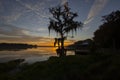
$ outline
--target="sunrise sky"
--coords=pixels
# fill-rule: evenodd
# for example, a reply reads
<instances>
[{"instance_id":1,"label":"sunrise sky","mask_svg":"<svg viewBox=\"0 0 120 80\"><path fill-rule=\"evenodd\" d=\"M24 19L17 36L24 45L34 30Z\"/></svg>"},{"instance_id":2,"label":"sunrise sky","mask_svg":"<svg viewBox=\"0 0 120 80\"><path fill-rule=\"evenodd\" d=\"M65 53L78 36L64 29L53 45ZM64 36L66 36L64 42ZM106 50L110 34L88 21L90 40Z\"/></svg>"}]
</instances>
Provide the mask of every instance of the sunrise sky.
<instances>
[{"instance_id":1,"label":"sunrise sky","mask_svg":"<svg viewBox=\"0 0 120 80\"><path fill-rule=\"evenodd\" d=\"M68 44L78 40L84 40L82 39L92 38L95 30L98 29L99 25L102 24L101 17L110 13L113 11L120 10L120 0L0 0L0 43L4 42L17 43L28 43L42 45L52 45L53 41L54 42L53 38L57 36L56 35L53 31L49 37L48 27L49 23L49 17L51 17L51 15L49 12L49 8L52 7L59 5L63 5L66 2L68 2L72 12L77 12L79 16L76 18L77 20L82 22L85 24L82 30L79 30L73 39L69 37L67 41L66 40L66 44ZM72 35L70 34L69 34L70 36Z\"/></svg>"}]
</instances>

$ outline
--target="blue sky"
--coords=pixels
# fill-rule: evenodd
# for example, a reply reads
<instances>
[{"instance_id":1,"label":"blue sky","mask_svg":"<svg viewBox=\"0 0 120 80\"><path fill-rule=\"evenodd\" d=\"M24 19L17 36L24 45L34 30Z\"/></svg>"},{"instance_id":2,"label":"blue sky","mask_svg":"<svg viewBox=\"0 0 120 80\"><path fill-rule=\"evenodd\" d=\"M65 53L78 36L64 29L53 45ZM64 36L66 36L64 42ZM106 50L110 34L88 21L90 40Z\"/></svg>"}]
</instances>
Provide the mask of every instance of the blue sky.
<instances>
[{"instance_id":1,"label":"blue sky","mask_svg":"<svg viewBox=\"0 0 120 80\"><path fill-rule=\"evenodd\" d=\"M71 11L76 12L78 13L79 17L77 17L77 20L82 22L85 24L82 30L79 30L75 36L74 39L69 38L69 39L74 40L81 40L94 37L93 36L93 34L96 29L98 29L99 25L102 24L101 19L102 19L101 16L107 15L113 11L120 10L120 0L0 0L0 42L39 42L44 43L50 41L51 41L52 38L56 37L55 33L51 33L50 37L48 31L49 20L49 17L51 17L51 15L49 12L48 8L53 7L58 5L62 5L66 2L69 2L69 5L71 9ZM71 34L70 35L71 37Z\"/></svg>"}]
</instances>

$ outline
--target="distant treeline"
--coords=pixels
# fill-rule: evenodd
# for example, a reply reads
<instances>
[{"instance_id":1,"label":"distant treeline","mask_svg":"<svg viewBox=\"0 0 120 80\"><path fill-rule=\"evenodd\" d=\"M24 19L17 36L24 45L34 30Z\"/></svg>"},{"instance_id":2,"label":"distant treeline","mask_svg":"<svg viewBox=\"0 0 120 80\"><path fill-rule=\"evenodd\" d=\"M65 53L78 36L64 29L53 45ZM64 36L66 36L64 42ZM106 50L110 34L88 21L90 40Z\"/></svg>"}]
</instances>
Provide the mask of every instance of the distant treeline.
<instances>
[{"instance_id":1,"label":"distant treeline","mask_svg":"<svg viewBox=\"0 0 120 80\"><path fill-rule=\"evenodd\" d=\"M36 45L25 44L19 43L0 43L0 51L7 50L21 50L31 48L36 48L38 46Z\"/></svg>"}]
</instances>

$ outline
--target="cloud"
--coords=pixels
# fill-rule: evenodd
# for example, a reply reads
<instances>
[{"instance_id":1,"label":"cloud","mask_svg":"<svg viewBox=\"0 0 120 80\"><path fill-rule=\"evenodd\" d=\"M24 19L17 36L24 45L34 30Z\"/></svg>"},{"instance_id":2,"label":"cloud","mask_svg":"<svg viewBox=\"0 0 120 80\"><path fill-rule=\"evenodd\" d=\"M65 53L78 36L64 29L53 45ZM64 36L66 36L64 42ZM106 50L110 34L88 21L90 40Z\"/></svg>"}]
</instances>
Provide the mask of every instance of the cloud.
<instances>
[{"instance_id":1,"label":"cloud","mask_svg":"<svg viewBox=\"0 0 120 80\"><path fill-rule=\"evenodd\" d=\"M0 42L15 42L20 43L18 42L22 43L21 42L25 43L29 43L36 42L34 43L41 42L50 42L51 39L49 38L37 36L33 36L32 32L26 29L17 27L10 24L0 24Z\"/></svg>"},{"instance_id":2,"label":"cloud","mask_svg":"<svg viewBox=\"0 0 120 80\"><path fill-rule=\"evenodd\" d=\"M23 18L24 15L29 14L26 16L30 16L29 12L30 13L34 14L38 17L37 18L47 19L52 16L50 15L52 14L50 14L48 9L53 6L56 6L54 5L61 3L59 2L64 3L68 1L66 0L56 0L58 1L54 0L34 0L34 3L32 0L26 1L28 0L14 0L8 1L10 0L3 1L5 0L0 0L0 21L8 23L10 23L14 21L16 21L21 18Z\"/></svg>"},{"instance_id":3,"label":"cloud","mask_svg":"<svg viewBox=\"0 0 120 80\"><path fill-rule=\"evenodd\" d=\"M17 27L13 25L9 24L0 24L0 37L3 37L14 38L12 37L16 38L14 37L19 38L34 38L39 37L41 36L37 34L42 34L40 33L44 32L45 29L43 28L39 28L38 30L34 30L28 29Z\"/></svg>"},{"instance_id":4,"label":"cloud","mask_svg":"<svg viewBox=\"0 0 120 80\"><path fill-rule=\"evenodd\" d=\"M0 43L3 42L16 43L37 43L35 44L43 43L47 44L45 43L51 43L51 39L50 38L42 37L26 37L22 38L18 37L0 37ZM0 36L1 36L1 35L0 34ZM3 36L4 36L4 35L3 34Z\"/></svg>"},{"instance_id":5,"label":"cloud","mask_svg":"<svg viewBox=\"0 0 120 80\"><path fill-rule=\"evenodd\" d=\"M34 5L32 2L28 1L30 2L28 2L20 0L14 0L10 1L10 2L9 4L9 0L3 1L5 0L0 0L0 21L3 22L10 23L19 19L19 17L20 19L22 15L29 14L26 16L30 16L29 13L33 13L32 12L37 15L38 18L49 18L50 16L47 11L46 8L48 6L50 6L45 4L49 3L49 0L39 0L41 1L36 0L37 2L36 1Z\"/></svg>"},{"instance_id":6,"label":"cloud","mask_svg":"<svg viewBox=\"0 0 120 80\"><path fill-rule=\"evenodd\" d=\"M109 0L95 0L88 14L87 18L84 22L84 24L87 24L91 22L95 16L99 14L101 10L102 10Z\"/></svg>"},{"instance_id":7,"label":"cloud","mask_svg":"<svg viewBox=\"0 0 120 80\"><path fill-rule=\"evenodd\" d=\"M0 24L0 34L3 35L7 35L3 37L9 37L7 36L12 37L26 37L30 35L28 30L14 26L10 24ZM0 37L1 37L1 36L0 35Z\"/></svg>"},{"instance_id":8,"label":"cloud","mask_svg":"<svg viewBox=\"0 0 120 80\"><path fill-rule=\"evenodd\" d=\"M46 10L46 6L50 6L45 4L50 2L48 1L50 0L43 0L39 2L39 1L34 5L32 5L28 3L23 2L20 0L15 0L24 7L28 9L30 11L28 12L33 12L37 15L42 18L49 18L50 16L51 15L47 14L45 8Z\"/></svg>"},{"instance_id":9,"label":"cloud","mask_svg":"<svg viewBox=\"0 0 120 80\"><path fill-rule=\"evenodd\" d=\"M3 1L5 0L1 0L0 3L0 22L10 23L17 20L18 19L25 13L27 12L27 10L20 6L20 5L16 3L14 2L16 1L12 0L9 2L9 0Z\"/></svg>"},{"instance_id":10,"label":"cloud","mask_svg":"<svg viewBox=\"0 0 120 80\"><path fill-rule=\"evenodd\" d=\"M67 2L69 1L67 0L61 0L61 4L63 5Z\"/></svg>"},{"instance_id":11,"label":"cloud","mask_svg":"<svg viewBox=\"0 0 120 80\"><path fill-rule=\"evenodd\" d=\"M15 21L23 14L21 13L17 13L19 14L14 14L7 16L0 16L0 19L4 22L9 23L13 21Z\"/></svg>"}]
</instances>

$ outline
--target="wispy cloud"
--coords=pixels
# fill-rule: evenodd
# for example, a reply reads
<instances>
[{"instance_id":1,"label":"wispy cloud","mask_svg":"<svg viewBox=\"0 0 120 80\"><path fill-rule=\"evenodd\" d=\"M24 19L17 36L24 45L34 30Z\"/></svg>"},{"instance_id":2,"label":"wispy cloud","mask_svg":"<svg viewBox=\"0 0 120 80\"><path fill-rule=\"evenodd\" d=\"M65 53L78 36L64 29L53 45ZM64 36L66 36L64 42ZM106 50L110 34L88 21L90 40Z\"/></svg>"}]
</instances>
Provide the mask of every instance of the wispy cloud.
<instances>
[{"instance_id":1,"label":"wispy cloud","mask_svg":"<svg viewBox=\"0 0 120 80\"><path fill-rule=\"evenodd\" d=\"M4 37L8 37L7 36L11 37L16 37L14 36L19 37L25 37L30 36L29 31L25 29L14 26L10 24L0 24L0 34L3 35L4 35ZM5 36L5 35L6 35L6 36Z\"/></svg>"},{"instance_id":2,"label":"wispy cloud","mask_svg":"<svg viewBox=\"0 0 120 80\"><path fill-rule=\"evenodd\" d=\"M0 37L9 37L13 38L11 37L22 38L30 38L41 37L37 35L41 33L39 32L44 32L45 29L43 28L42 27L37 29L38 30L34 30L23 28L17 27L13 25L9 24L5 23L7 24L3 23L5 24L0 24Z\"/></svg>"},{"instance_id":3,"label":"wispy cloud","mask_svg":"<svg viewBox=\"0 0 120 80\"><path fill-rule=\"evenodd\" d=\"M17 20L23 16L21 15L29 14L27 15L28 17L30 12L31 13L35 14L38 18L42 18L46 19L47 17L47 19L51 16L48 12L48 8L53 4L51 0L37 0L33 1L36 3L28 2L27 2L23 0L13 0L10 2L9 0L3 1L5 0L0 0L0 19L3 23L4 22L10 23ZM56 3L56 0L52 0L55 1Z\"/></svg>"},{"instance_id":4,"label":"wispy cloud","mask_svg":"<svg viewBox=\"0 0 120 80\"><path fill-rule=\"evenodd\" d=\"M16 3L14 3L16 2L12 0L10 4L9 1L10 0L3 1L5 0L0 0L0 22L4 23L2 22L9 23L10 23L17 20L18 19L25 13L26 13L26 9L25 9ZM8 5L8 3L9 3L9 4Z\"/></svg>"},{"instance_id":5,"label":"wispy cloud","mask_svg":"<svg viewBox=\"0 0 120 80\"><path fill-rule=\"evenodd\" d=\"M88 14L87 18L84 22L84 24L88 24L89 23L93 20L95 16L99 14L101 10L102 10L109 0L95 0Z\"/></svg>"},{"instance_id":6,"label":"wispy cloud","mask_svg":"<svg viewBox=\"0 0 120 80\"><path fill-rule=\"evenodd\" d=\"M50 16L51 15L47 14L45 9L46 7L46 3L50 2L48 1L50 0L45 0L40 2L38 1L39 2L34 5L31 5L27 3L25 3L20 0L16 0L17 2L21 4L21 5L29 10L30 13L31 11L35 13L37 15L42 18L49 18ZM47 6L49 6L48 4Z\"/></svg>"},{"instance_id":7,"label":"wispy cloud","mask_svg":"<svg viewBox=\"0 0 120 80\"><path fill-rule=\"evenodd\" d=\"M3 22L10 23L13 21L16 21L18 18L19 20L19 18L22 14L23 13L19 13L15 14L12 14L8 16L0 16L0 18Z\"/></svg>"},{"instance_id":8,"label":"wispy cloud","mask_svg":"<svg viewBox=\"0 0 120 80\"><path fill-rule=\"evenodd\" d=\"M69 1L67 0L61 0L61 4L63 5L67 2Z\"/></svg>"},{"instance_id":9,"label":"wispy cloud","mask_svg":"<svg viewBox=\"0 0 120 80\"><path fill-rule=\"evenodd\" d=\"M9 0L3 1L5 0L0 0L0 13L1 11L0 16L0 20L3 22L10 23L14 21L16 21L22 17L23 15L28 14L27 16L29 16L29 13L32 13L36 15L38 19L39 18L47 19L52 16L50 15L52 14L50 14L48 9L51 7L56 5L60 3L63 4L69 0L56 0L58 1L54 0L35 0L34 3L25 1L23 0L14 0L9 3ZM7 5L5 4L10 3ZM29 0L31 1L33 0Z\"/></svg>"},{"instance_id":10,"label":"wispy cloud","mask_svg":"<svg viewBox=\"0 0 120 80\"><path fill-rule=\"evenodd\" d=\"M26 29L17 27L10 24L1 24L0 27L0 42L18 42L22 43L20 42L27 43L37 42L35 43L40 42L50 42L51 39L49 38L37 36L33 36L31 31L30 31Z\"/></svg>"}]
</instances>

